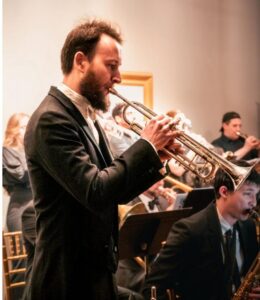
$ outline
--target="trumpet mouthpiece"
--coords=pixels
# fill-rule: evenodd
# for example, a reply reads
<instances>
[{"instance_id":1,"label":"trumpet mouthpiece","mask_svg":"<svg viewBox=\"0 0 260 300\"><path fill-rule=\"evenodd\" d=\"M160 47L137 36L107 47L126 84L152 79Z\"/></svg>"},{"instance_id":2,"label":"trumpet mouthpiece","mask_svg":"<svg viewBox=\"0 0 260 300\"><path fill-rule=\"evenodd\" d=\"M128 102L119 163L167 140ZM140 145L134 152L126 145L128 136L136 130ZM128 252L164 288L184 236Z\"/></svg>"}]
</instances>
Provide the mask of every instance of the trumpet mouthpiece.
<instances>
[{"instance_id":1,"label":"trumpet mouthpiece","mask_svg":"<svg viewBox=\"0 0 260 300\"><path fill-rule=\"evenodd\" d=\"M118 93L115 89L111 87L109 90L110 93L115 95L119 94Z\"/></svg>"}]
</instances>

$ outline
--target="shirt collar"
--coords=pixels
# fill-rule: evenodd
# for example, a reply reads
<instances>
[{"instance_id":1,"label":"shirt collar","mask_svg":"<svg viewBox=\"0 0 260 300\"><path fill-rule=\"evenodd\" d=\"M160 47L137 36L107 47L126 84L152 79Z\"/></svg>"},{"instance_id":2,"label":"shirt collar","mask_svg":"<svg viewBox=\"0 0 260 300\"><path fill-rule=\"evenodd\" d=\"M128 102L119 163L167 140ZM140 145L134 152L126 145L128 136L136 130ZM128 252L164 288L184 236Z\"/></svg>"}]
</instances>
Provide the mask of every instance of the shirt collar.
<instances>
[{"instance_id":1,"label":"shirt collar","mask_svg":"<svg viewBox=\"0 0 260 300\"><path fill-rule=\"evenodd\" d=\"M143 194L141 194L138 196L144 205L148 212L157 212L159 211L157 206L155 205L153 210L151 210L148 203L154 199L150 198L147 196Z\"/></svg>"},{"instance_id":2,"label":"shirt collar","mask_svg":"<svg viewBox=\"0 0 260 300\"><path fill-rule=\"evenodd\" d=\"M87 98L79 94L73 90L65 84L64 83L60 83L57 87L58 91L59 90L69 98L72 102L80 111L83 115L85 117L90 117L93 119L95 114L94 111L94 110L91 106Z\"/></svg>"},{"instance_id":3,"label":"shirt collar","mask_svg":"<svg viewBox=\"0 0 260 300\"><path fill-rule=\"evenodd\" d=\"M222 234L224 235L227 231L231 229L232 231L233 227L233 226L230 225L224 218L219 211L217 207L217 212L221 227Z\"/></svg>"}]
</instances>

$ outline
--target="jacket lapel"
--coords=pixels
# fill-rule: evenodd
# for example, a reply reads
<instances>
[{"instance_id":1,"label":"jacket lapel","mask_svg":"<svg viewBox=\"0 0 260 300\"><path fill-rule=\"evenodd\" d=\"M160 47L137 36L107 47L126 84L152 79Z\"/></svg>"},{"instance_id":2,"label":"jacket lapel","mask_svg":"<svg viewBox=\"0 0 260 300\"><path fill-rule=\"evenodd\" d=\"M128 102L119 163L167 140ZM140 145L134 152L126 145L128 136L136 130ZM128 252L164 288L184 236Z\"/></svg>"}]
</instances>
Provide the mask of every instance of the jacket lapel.
<instances>
[{"instance_id":1,"label":"jacket lapel","mask_svg":"<svg viewBox=\"0 0 260 300\"><path fill-rule=\"evenodd\" d=\"M209 207L208 214L207 220L208 219L209 236L208 236L213 252L215 252L216 257L220 265L224 268L223 253L222 254L223 248L222 250L223 244L223 239L222 235L221 228L217 214L216 208L215 204L211 203Z\"/></svg>"},{"instance_id":2,"label":"jacket lapel","mask_svg":"<svg viewBox=\"0 0 260 300\"><path fill-rule=\"evenodd\" d=\"M98 144L95 138L91 129L86 121L82 115L72 102L72 101L56 88L52 87L49 93L52 96L58 100L62 105L66 107L67 110L73 117L77 122L83 129L87 136L94 146L98 154L103 161L105 165L109 165L107 161L104 157Z\"/></svg>"}]
</instances>

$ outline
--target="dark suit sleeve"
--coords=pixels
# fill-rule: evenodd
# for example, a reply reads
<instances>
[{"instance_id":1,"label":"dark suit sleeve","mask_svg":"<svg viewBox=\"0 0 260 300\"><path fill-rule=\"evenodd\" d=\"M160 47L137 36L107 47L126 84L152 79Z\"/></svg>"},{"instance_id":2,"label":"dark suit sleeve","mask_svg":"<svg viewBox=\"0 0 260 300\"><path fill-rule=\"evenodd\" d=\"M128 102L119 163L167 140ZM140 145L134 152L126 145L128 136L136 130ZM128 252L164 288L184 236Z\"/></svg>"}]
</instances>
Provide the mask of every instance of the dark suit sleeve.
<instances>
[{"instance_id":1,"label":"dark suit sleeve","mask_svg":"<svg viewBox=\"0 0 260 300\"><path fill-rule=\"evenodd\" d=\"M93 161L93 148L90 142L77 122L72 118L62 113L54 112L47 112L42 114L35 128L30 134L33 134L34 139L27 135L28 139L34 141L38 153L34 157L30 155L30 145L27 144L28 156L28 165L32 159L43 168L62 187L82 204L90 209L102 209L104 204L126 202L135 197L155 182L162 178L159 170L162 166L161 161L151 145L147 141L140 139L117 159L116 158L109 167L99 170L97 161ZM33 180L37 180L34 175Z\"/></svg>"},{"instance_id":2,"label":"dark suit sleeve","mask_svg":"<svg viewBox=\"0 0 260 300\"><path fill-rule=\"evenodd\" d=\"M151 270L145 282L145 286L143 292L145 299L150 299L150 291L152 286L155 286L157 290L157 295L158 299L168 299L165 293L166 289L171 289L176 288L176 284L178 283L180 273L183 274L183 268L185 268L185 264L188 256L187 254L191 248L190 244L192 240L190 230L185 222L180 221L173 225L167 239L166 243L161 250L158 256L155 260L151 267Z\"/></svg>"}]
</instances>

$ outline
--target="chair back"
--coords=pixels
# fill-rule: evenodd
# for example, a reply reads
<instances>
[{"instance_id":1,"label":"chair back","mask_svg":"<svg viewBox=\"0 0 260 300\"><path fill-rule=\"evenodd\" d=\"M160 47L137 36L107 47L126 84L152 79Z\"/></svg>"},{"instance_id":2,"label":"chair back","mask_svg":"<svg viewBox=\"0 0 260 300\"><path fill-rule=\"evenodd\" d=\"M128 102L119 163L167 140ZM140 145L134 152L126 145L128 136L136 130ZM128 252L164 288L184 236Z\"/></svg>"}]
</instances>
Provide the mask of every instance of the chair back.
<instances>
[{"instance_id":1,"label":"chair back","mask_svg":"<svg viewBox=\"0 0 260 300\"><path fill-rule=\"evenodd\" d=\"M2 236L3 238L2 246L3 248L3 286L4 296L5 300L11 300L11 295L10 290L18 287L25 286L26 282L25 283L26 262L27 256L22 237L22 231L18 231L16 232L3 232Z\"/></svg>"}]
</instances>

